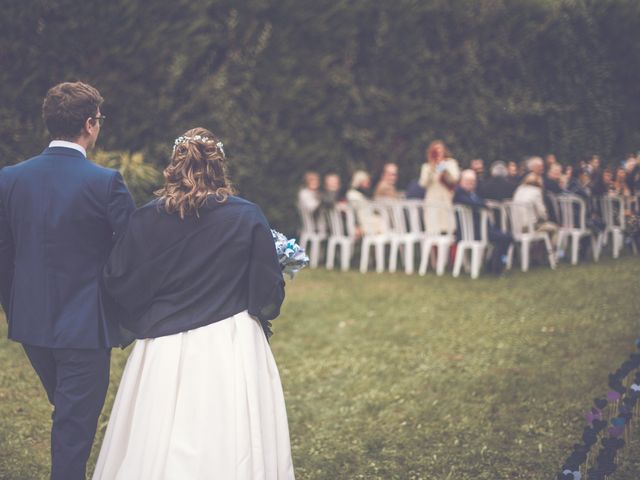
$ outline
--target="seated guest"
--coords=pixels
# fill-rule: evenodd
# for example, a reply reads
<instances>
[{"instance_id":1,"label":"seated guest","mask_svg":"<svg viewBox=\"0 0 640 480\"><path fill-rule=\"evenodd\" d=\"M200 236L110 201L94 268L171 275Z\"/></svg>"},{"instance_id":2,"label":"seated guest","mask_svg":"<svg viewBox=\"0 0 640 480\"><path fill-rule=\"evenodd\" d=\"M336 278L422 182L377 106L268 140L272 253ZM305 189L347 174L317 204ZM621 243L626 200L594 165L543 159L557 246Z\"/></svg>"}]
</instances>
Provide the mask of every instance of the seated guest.
<instances>
[{"instance_id":1,"label":"seated guest","mask_svg":"<svg viewBox=\"0 0 640 480\"><path fill-rule=\"evenodd\" d=\"M453 203L469 206L473 210L474 238L478 241L481 237L480 229L481 221L480 209L486 208L485 202L476 192L477 177L475 172L471 169L462 171L459 184L456 188L453 199ZM506 264L506 255L509 247L513 240L511 235L498 229L495 225L489 223L488 230L488 240L494 247L489 263L489 272L498 274L502 273ZM457 233L458 241L460 238L459 227Z\"/></svg>"},{"instance_id":2,"label":"seated guest","mask_svg":"<svg viewBox=\"0 0 640 480\"><path fill-rule=\"evenodd\" d=\"M485 179L485 165L483 159L473 159L470 163L470 169L476 173L476 182L479 187Z\"/></svg>"},{"instance_id":3,"label":"seated guest","mask_svg":"<svg viewBox=\"0 0 640 480\"><path fill-rule=\"evenodd\" d=\"M519 171L518 164L516 161L509 161L507 165L507 178L512 181L517 185L520 183L521 176Z\"/></svg>"},{"instance_id":4,"label":"seated guest","mask_svg":"<svg viewBox=\"0 0 640 480\"><path fill-rule=\"evenodd\" d=\"M483 198L488 200L503 201L512 197L517 185L513 179L509 178L507 168L504 162L498 161L492 163L490 171L491 176L477 187L478 194Z\"/></svg>"},{"instance_id":5,"label":"seated guest","mask_svg":"<svg viewBox=\"0 0 640 480\"><path fill-rule=\"evenodd\" d=\"M346 192L346 198L349 203L354 204L360 202L365 202L369 201L371 194L370 190L371 188L371 180L369 174L363 170L358 170L353 173L350 189Z\"/></svg>"},{"instance_id":6,"label":"seated guest","mask_svg":"<svg viewBox=\"0 0 640 480\"><path fill-rule=\"evenodd\" d=\"M353 173L351 187L347 192L346 199L354 208L356 216L356 221L358 226L357 235L360 236L367 234L373 235L383 233L385 229L382 217L367 208L369 202L371 182L369 174L361 169Z\"/></svg>"},{"instance_id":7,"label":"seated guest","mask_svg":"<svg viewBox=\"0 0 640 480\"><path fill-rule=\"evenodd\" d=\"M374 191L374 199L396 199L400 198L400 195L396 188L396 185L398 177L398 167L395 163L389 162L384 165L381 177Z\"/></svg>"},{"instance_id":8,"label":"seated guest","mask_svg":"<svg viewBox=\"0 0 640 480\"><path fill-rule=\"evenodd\" d=\"M586 226L595 233L602 231L604 227L599 211L597 199L594 197L592 189L592 180L588 168L577 168L573 170L573 175L569 182L567 189L569 193L576 195L583 199L586 205ZM579 219L577 210L574 216L574 222L578 225Z\"/></svg>"},{"instance_id":9,"label":"seated guest","mask_svg":"<svg viewBox=\"0 0 640 480\"><path fill-rule=\"evenodd\" d=\"M549 221L549 216L544 202L543 193L543 185L542 178L538 175L534 173L529 173L524 178L514 193L513 200L516 203L528 204L534 207L526 213L532 216L523 220L527 223L531 223L536 231L542 231L550 233L552 237L552 243L555 244L558 228L557 224Z\"/></svg>"},{"instance_id":10,"label":"seated guest","mask_svg":"<svg viewBox=\"0 0 640 480\"><path fill-rule=\"evenodd\" d=\"M307 171L304 175L304 186L298 191L298 206L302 211L313 214L317 211L321 204L320 177L318 173L314 171Z\"/></svg>"},{"instance_id":11,"label":"seated guest","mask_svg":"<svg viewBox=\"0 0 640 480\"><path fill-rule=\"evenodd\" d=\"M538 156L534 156L526 159L526 168L528 173L533 173L541 177L543 176L545 167L544 166L544 162L542 158Z\"/></svg>"},{"instance_id":12,"label":"seated guest","mask_svg":"<svg viewBox=\"0 0 640 480\"><path fill-rule=\"evenodd\" d=\"M545 190L551 193L558 195L566 192L561 184L562 172L562 166L557 163L550 165L546 175L544 178L544 186Z\"/></svg>"},{"instance_id":13,"label":"seated guest","mask_svg":"<svg viewBox=\"0 0 640 480\"><path fill-rule=\"evenodd\" d=\"M326 210L333 208L338 202L342 200L341 195L341 180L338 174L332 172L325 175L323 189L321 193L321 206Z\"/></svg>"},{"instance_id":14,"label":"seated guest","mask_svg":"<svg viewBox=\"0 0 640 480\"><path fill-rule=\"evenodd\" d=\"M548 170L543 182L544 186L544 197L545 205L549 214L549 220L555 223L559 223L559 218L557 218L557 214L552 197L552 195L559 195L567 191L561 187L562 168L560 164L554 163L549 166Z\"/></svg>"}]
</instances>

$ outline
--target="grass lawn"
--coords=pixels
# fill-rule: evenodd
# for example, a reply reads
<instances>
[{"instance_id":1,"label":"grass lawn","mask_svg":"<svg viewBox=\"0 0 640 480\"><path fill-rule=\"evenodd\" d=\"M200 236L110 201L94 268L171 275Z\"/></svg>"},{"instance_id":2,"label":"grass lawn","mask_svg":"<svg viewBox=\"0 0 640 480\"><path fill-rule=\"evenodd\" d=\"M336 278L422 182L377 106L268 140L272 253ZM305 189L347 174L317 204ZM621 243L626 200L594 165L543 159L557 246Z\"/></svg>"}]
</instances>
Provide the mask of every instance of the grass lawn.
<instances>
[{"instance_id":1,"label":"grass lawn","mask_svg":"<svg viewBox=\"0 0 640 480\"><path fill-rule=\"evenodd\" d=\"M580 436L592 398L607 393L607 377L634 349L634 339L639 335L640 287L640 258L627 257L574 267L562 266L555 272L539 267L526 274L514 272L503 278L460 279L416 276L305 271L287 287L287 298L281 317L275 321L272 345L285 389L291 433L294 462L298 479L447 479L552 479ZM20 480L46 478L48 471L50 412L44 392L18 344L0 339L0 479ZM637 424L613 480L638 480L640 474L640 420ZM127 352L118 350L113 355L112 382L91 463L91 472ZM3 321L1 335L7 336Z\"/></svg>"}]
</instances>

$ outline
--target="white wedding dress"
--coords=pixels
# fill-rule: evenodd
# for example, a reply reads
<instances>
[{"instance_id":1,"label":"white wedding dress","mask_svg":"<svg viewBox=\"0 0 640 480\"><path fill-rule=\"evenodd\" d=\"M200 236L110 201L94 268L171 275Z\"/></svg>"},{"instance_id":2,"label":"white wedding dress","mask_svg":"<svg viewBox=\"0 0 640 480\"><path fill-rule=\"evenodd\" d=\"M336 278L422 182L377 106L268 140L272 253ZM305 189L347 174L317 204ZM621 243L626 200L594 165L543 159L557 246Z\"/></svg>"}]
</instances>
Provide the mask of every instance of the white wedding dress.
<instances>
[{"instance_id":1,"label":"white wedding dress","mask_svg":"<svg viewBox=\"0 0 640 480\"><path fill-rule=\"evenodd\" d=\"M194 330L163 337L136 341L125 367L92 480L294 480L287 420L283 392L278 371L270 348L259 322L245 311L226 319Z\"/></svg>"}]
</instances>

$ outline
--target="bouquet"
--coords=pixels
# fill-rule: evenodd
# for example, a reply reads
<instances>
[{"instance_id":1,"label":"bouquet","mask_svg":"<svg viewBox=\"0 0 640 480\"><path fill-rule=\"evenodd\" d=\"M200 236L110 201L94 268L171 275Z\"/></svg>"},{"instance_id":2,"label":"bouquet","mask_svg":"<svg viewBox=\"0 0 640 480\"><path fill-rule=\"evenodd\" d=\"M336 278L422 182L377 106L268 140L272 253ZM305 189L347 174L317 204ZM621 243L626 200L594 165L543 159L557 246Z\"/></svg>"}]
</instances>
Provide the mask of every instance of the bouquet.
<instances>
[{"instance_id":1,"label":"bouquet","mask_svg":"<svg viewBox=\"0 0 640 480\"><path fill-rule=\"evenodd\" d=\"M305 267L309 264L309 257L305 254L305 250L296 243L295 239L289 239L283 234L272 229L271 231L274 241L279 262L284 274L288 274L291 279L296 275L299 270Z\"/></svg>"}]
</instances>

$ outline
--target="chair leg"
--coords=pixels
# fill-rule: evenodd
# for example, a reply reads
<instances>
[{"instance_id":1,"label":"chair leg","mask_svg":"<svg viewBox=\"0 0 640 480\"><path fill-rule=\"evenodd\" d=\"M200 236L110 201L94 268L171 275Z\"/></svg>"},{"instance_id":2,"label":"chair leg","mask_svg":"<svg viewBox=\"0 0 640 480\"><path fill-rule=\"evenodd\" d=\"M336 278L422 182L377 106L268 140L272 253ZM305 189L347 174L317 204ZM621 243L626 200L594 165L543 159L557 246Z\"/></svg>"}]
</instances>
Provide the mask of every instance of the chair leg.
<instances>
[{"instance_id":1,"label":"chair leg","mask_svg":"<svg viewBox=\"0 0 640 480\"><path fill-rule=\"evenodd\" d=\"M484 247L479 245L473 247L472 251L471 266L471 278L474 279L478 278L481 268L483 259Z\"/></svg>"},{"instance_id":2,"label":"chair leg","mask_svg":"<svg viewBox=\"0 0 640 480\"><path fill-rule=\"evenodd\" d=\"M602 245L602 235L601 233L595 236L591 235L591 243L594 261L598 263Z\"/></svg>"},{"instance_id":3,"label":"chair leg","mask_svg":"<svg viewBox=\"0 0 640 480\"><path fill-rule=\"evenodd\" d=\"M571 237L571 261L572 265L576 265L578 262L579 251L580 241L580 237L576 235L572 234Z\"/></svg>"},{"instance_id":4,"label":"chair leg","mask_svg":"<svg viewBox=\"0 0 640 480\"><path fill-rule=\"evenodd\" d=\"M523 239L521 242L521 269L524 273L528 271L529 267L530 259L529 261L530 253L530 241Z\"/></svg>"},{"instance_id":5,"label":"chair leg","mask_svg":"<svg viewBox=\"0 0 640 480\"><path fill-rule=\"evenodd\" d=\"M432 247L432 243L424 241L421 247L421 256L420 263L418 271L419 275L424 276L428 268L430 254Z\"/></svg>"},{"instance_id":6,"label":"chair leg","mask_svg":"<svg viewBox=\"0 0 640 480\"><path fill-rule=\"evenodd\" d=\"M317 268L318 264L319 264L320 246L320 240L316 239L312 239L311 242L310 268Z\"/></svg>"},{"instance_id":7,"label":"chair leg","mask_svg":"<svg viewBox=\"0 0 640 480\"><path fill-rule=\"evenodd\" d=\"M404 259L405 273L409 275L413 273L414 269L414 241L408 241L405 250L405 257Z\"/></svg>"},{"instance_id":8,"label":"chair leg","mask_svg":"<svg viewBox=\"0 0 640 480\"><path fill-rule=\"evenodd\" d=\"M375 246L376 264L376 272L381 274L384 270L384 251L385 247L384 243L380 242L377 242Z\"/></svg>"},{"instance_id":9,"label":"chair leg","mask_svg":"<svg viewBox=\"0 0 640 480\"><path fill-rule=\"evenodd\" d=\"M450 245L446 243L439 243L437 250L437 275L441 277L444 273L448 260Z\"/></svg>"},{"instance_id":10,"label":"chair leg","mask_svg":"<svg viewBox=\"0 0 640 480\"><path fill-rule=\"evenodd\" d=\"M348 271L350 263L352 254L352 245L349 241L342 244L341 265L341 271Z\"/></svg>"},{"instance_id":11,"label":"chair leg","mask_svg":"<svg viewBox=\"0 0 640 480\"><path fill-rule=\"evenodd\" d=\"M515 245L512 243L509 247L509 248L507 252L507 256L506 269L511 271L513 262L513 257Z\"/></svg>"},{"instance_id":12,"label":"chair leg","mask_svg":"<svg viewBox=\"0 0 640 480\"><path fill-rule=\"evenodd\" d=\"M553 249L552 245L551 240L549 237L549 235L545 235L544 240L545 246L547 250L548 258L551 269L555 269L557 261L556 260L556 255Z\"/></svg>"},{"instance_id":13,"label":"chair leg","mask_svg":"<svg viewBox=\"0 0 640 480\"><path fill-rule=\"evenodd\" d=\"M397 240L392 240L391 245L390 243L389 264L389 272L395 272L397 269L397 261L399 246L399 242L395 241Z\"/></svg>"},{"instance_id":14,"label":"chair leg","mask_svg":"<svg viewBox=\"0 0 640 480\"><path fill-rule=\"evenodd\" d=\"M455 255L453 270L453 277L459 277L466 251L466 248L462 247L458 244Z\"/></svg>"},{"instance_id":15,"label":"chair leg","mask_svg":"<svg viewBox=\"0 0 640 480\"><path fill-rule=\"evenodd\" d=\"M618 258L623 244L623 236L622 232L618 230L614 230L612 233L612 238L613 258Z\"/></svg>"},{"instance_id":16,"label":"chair leg","mask_svg":"<svg viewBox=\"0 0 640 480\"><path fill-rule=\"evenodd\" d=\"M335 239L331 238L327 244L327 249L326 268L330 270L334 269L335 260L335 256L337 245Z\"/></svg>"},{"instance_id":17,"label":"chair leg","mask_svg":"<svg viewBox=\"0 0 640 480\"><path fill-rule=\"evenodd\" d=\"M360 264L360 273L366 273L368 269L369 257L370 249L371 245L367 240L363 240L361 245Z\"/></svg>"}]
</instances>

